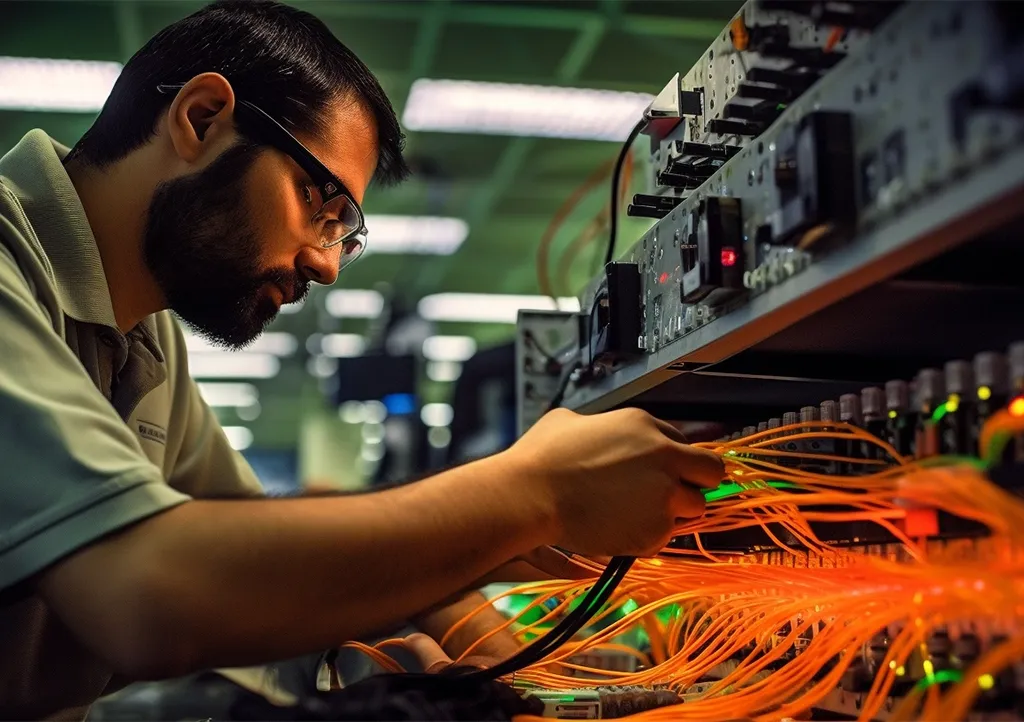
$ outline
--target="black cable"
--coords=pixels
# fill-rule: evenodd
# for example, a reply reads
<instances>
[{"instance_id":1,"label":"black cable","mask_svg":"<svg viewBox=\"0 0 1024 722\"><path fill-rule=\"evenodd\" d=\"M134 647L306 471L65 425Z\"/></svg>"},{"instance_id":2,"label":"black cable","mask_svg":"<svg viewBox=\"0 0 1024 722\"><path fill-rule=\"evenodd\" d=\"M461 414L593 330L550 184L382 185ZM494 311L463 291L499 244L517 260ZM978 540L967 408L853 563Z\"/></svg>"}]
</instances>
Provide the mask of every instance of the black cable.
<instances>
[{"instance_id":1,"label":"black cable","mask_svg":"<svg viewBox=\"0 0 1024 722\"><path fill-rule=\"evenodd\" d=\"M614 557L579 605L548 633L536 640L516 654L491 668L460 673L460 678L472 681L484 681L497 679L535 664L548 656L568 641L593 618L607 602L634 562L633 557Z\"/></svg>"},{"instance_id":2,"label":"black cable","mask_svg":"<svg viewBox=\"0 0 1024 722\"><path fill-rule=\"evenodd\" d=\"M606 250L604 264L607 265L612 262L615 248L617 231L617 221L619 201L619 188L622 169L626 158L634 141L648 122L644 119L640 119L630 132L620 151L612 175L609 243Z\"/></svg>"},{"instance_id":3,"label":"black cable","mask_svg":"<svg viewBox=\"0 0 1024 722\"><path fill-rule=\"evenodd\" d=\"M560 406L563 401L574 372L579 368L579 364L569 364L566 367L560 379L559 384L545 412L546 413Z\"/></svg>"}]
</instances>

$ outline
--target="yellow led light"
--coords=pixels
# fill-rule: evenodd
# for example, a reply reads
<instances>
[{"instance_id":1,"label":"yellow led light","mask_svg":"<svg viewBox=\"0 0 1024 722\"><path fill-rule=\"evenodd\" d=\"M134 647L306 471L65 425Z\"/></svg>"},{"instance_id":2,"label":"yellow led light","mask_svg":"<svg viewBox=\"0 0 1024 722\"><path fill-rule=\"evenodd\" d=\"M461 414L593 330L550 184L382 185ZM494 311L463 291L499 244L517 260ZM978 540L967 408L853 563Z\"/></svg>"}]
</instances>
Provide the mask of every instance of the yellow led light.
<instances>
[{"instance_id":1,"label":"yellow led light","mask_svg":"<svg viewBox=\"0 0 1024 722\"><path fill-rule=\"evenodd\" d=\"M959 405L960 397L956 394L950 394L950 395L946 403L946 411L950 413L957 411Z\"/></svg>"},{"instance_id":2,"label":"yellow led light","mask_svg":"<svg viewBox=\"0 0 1024 722\"><path fill-rule=\"evenodd\" d=\"M922 665L926 676L930 678L934 676L934 666L931 660L924 660Z\"/></svg>"},{"instance_id":3,"label":"yellow led light","mask_svg":"<svg viewBox=\"0 0 1024 722\"><path fill-rule=\"evenodd\" d=\"M901 665L895 671L896 675L899 676L903 676L905 673L905 667Z\"/></svg>"},{"instance_id":4,"label":"yellow led light","mask_svg":"<svg viewBox=\"0 0 1024 722\"><path fill-rule=\"evenodd\" d=\"M981 689L985 690L989 690L993 688L994 684L994 677L990 674L984 674L978 677L978 684Z\"/></svg>"},{"instance_id":5,"label":"yellow led light","mask_svg":"<svg viewBox=\"0 0 1024 722\"><path fill-rule=\"evenodd\" d=\"M731 473L736 476L740 476L744 474L743 470L735 469Z\"/></svg>"},{"instance_id":6,"label":"yellow led light","mask_svg":"<svg viewBox=\"0 0 1024 722\"><path fill-rule=\"evenodd\" d=\"M1009 413L1015 417L1024 417L1024 397L1017 397L1009 404Z\"/></svg>"},{"instance_id":7,"label":"yellow led light","mask_svg":"<svg viewBox=\"0 0 1024 722\"><path fill-rule=\"evenodd\" d=\"M897 663L894 659L889 662L889 668L895 670L897 667Z\"/></svg>"},{"instance_id":8,"label":"yellow led light","mask_svg":"<svg viewBox=\"0 0 1024 722\"><path fill-rule=\"evenodd\" d=\"M891 410L887 413L890 419L894 419L898 416L898 412L895 410Z\"/></svg>"},{"instance_id":9,"label":"yellow led light","mask_svg":"<svg viewBox=\"0 0 1024 722\"><path fill-rule=\"evenodd\" d=\"M661 566L665 563L662 560L658 559L651 559L649 564L656 566Z\"/></svg>"},{"instance_id":10,"label":"yellow led light","mask_svg":"<svg viewBox=\"0 0 1024 722\"><path fill-rule=\"evenodd\" d=\"M991 388L986 386L982 386L978 388L977 393L978 398L983 401L987 401L991 398L992 394Z\"/></svg>"}]
</instances>

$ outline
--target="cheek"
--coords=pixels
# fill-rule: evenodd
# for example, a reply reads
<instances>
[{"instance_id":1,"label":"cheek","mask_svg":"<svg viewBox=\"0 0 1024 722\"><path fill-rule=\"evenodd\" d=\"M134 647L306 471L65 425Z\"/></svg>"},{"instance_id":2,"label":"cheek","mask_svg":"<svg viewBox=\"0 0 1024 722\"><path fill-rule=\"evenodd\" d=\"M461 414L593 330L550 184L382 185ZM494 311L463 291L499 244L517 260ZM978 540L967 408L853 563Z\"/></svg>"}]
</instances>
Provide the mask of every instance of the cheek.
<instances>
[{"instance_id":1,"label":"cheek","mask_svg":"<svg viewBox=\"0 0 1024 722\"><path fill-rule=\"evenodd\" d=\"M292 176L270 158L265 158L255 164L248 185L248 197L245 205L248 215L247 222L262 241L262 246L272 255L289 250L293 253L306 243L312 232L310 221L312 213L308 204L302 201Z\"/></svg>"}]
</instances>

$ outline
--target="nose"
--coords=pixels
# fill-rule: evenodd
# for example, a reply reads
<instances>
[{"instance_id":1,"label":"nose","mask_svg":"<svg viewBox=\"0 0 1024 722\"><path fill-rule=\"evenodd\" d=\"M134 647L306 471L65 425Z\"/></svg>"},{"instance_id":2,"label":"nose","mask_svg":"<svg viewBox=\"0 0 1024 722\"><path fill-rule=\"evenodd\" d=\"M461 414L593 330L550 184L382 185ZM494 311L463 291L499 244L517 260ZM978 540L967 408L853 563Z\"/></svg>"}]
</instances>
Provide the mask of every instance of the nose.
<instances>
[{"instance_id":1,"label":"nose","mask_svg":"<svg viewBox=\"0 0 1024 722\"><path fill-rule=\"evenodd\" d=\"M303 276L313 282L323 285L332 285L336 280L340 270L341 246L326 249L304 246L300 251L296 259L296 265Z\"/></svg>"}]
</instances>

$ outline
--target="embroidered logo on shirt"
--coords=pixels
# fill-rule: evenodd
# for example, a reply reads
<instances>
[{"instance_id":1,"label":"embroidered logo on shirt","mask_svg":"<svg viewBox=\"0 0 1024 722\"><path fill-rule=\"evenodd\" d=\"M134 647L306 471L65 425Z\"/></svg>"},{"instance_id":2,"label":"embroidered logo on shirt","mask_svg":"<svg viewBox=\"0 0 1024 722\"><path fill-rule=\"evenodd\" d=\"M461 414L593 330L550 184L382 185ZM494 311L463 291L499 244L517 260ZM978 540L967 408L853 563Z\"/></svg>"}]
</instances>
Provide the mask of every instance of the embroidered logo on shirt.
<instances>
[{"instance_id":1,"label":"embroidered logo on shirt","mask_svg":"<svg viewBox=\"0 0 1024 722\"><path fill-rule=\"evenodd\" d=\"M161 427L151 423L143 421L137 421L137 431L142 438L162 444L166 446L166 430Z\"/></svg>"}]
</instances>

